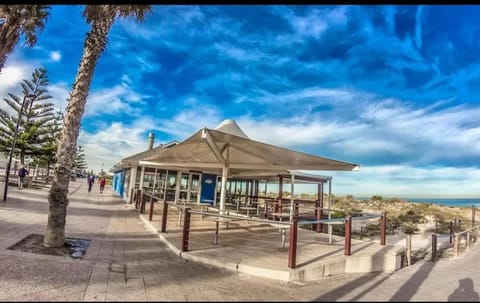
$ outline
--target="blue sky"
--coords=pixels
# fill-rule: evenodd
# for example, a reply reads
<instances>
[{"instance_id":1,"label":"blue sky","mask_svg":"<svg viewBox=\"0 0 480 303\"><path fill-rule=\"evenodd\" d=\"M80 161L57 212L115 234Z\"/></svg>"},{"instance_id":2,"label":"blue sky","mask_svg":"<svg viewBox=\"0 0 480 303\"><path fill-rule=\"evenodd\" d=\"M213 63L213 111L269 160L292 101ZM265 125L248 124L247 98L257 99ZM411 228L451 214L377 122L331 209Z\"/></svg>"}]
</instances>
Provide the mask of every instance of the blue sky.
<instances>
[{"instance_id":1,"label":"blue sky","mask_svg":"<svg viewBox=\"0 0 480 303\"><path fill-rule=\"evenodd\" d=\"M480 6L305 6L275 6L271 5L219 6L202 5L198 6L154 6L153 12L141 25L130 18L116 21L110 33L108 46L98 63L88 99L78 143L85 148L89 168L98 171L103 163L106 170L124 157L145 150L149 131L155 133L155 145L175 139L182 140L204 126L214 128L226 118L234 119L249 137L256 140L322 156L359 164L361 170L353 172L321 171L317 173L333 176L333 194L400 196L469 196L480 197L480 111L479 103L480 81L480 29ZM19 45L8 59L0 77L0 97L19 90L20 79L28 78L35 67L46 66L50 80L49 90L57 107L64 109L82 53L85 35L89 28L81 16L83 5L53 6L45 28L33 49Z\"/></svg>"}]
</instances>

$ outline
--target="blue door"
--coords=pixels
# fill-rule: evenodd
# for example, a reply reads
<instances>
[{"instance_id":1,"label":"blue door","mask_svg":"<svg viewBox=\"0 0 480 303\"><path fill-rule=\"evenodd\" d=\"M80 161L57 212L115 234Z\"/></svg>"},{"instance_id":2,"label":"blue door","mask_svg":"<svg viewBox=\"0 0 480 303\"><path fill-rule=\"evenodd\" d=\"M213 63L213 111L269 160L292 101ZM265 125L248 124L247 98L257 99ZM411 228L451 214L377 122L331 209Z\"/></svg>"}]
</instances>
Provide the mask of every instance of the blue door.
<instances>
[{"instance_id":1,"label":"blue door","mask_svg":"<svg viewBox=\"0 0 480 303\"><path fill-rule=\"evenodd\" d=\"M214 197L215 193L216 183L217 176L212 174L202 174L201 184L201 188L200 203L207 203L211 205L215 204L214 203Z\"/></svg>"}]
</instances>

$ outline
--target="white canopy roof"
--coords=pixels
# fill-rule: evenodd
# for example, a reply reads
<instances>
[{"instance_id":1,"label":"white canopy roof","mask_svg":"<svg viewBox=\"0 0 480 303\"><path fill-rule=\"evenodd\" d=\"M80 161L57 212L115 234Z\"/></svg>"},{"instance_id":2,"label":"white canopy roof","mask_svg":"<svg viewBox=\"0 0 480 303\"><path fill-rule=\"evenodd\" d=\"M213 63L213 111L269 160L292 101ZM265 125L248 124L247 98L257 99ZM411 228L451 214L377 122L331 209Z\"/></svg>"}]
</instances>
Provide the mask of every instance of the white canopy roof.
<instances>
[{"instance_id":1,"label":"white canopy roof","mask_svg":"<svg viewBox=\"0 0 480 303\"><path fill-rule=\"evenodd\" d=\"M221 173L223 167L228 167L230 177L250 176L254 174L289 174L289 170L324 170L347 171L358 169L359 165L304 153L250 139L232 119L226 119L215 129L204 128L199 130L190 137L178 144L160 152L151 154L139 161L139 165L177 167Z\"/></svg>"}]
</instances>

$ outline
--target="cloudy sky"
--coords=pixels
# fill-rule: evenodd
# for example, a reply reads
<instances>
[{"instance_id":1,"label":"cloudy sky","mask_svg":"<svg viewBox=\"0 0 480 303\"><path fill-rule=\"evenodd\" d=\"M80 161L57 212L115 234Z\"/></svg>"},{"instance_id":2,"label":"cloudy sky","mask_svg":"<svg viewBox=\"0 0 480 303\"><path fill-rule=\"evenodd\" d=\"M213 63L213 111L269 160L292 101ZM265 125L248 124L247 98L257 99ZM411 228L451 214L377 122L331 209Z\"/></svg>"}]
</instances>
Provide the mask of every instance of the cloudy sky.
<instances>
[{"instance_id":1,"label":"cloudy sky","mask_svg":"<svg viewBox=\"0 0 480 303\"><path fill-rule=\"evenodd\" d=\"M123 158L146 149L149 131L155 134L155 145L175 139L181 141L203 126L214 128L226 118L234 119L250 138L317 155L359 164L361 170L353 172L321 171L317 173L334 176L333 193L363 196L379 195L404 197L457 196L480 197L480 108L479 104L480 80L480 23L478 6L224 6L156 6L142 25L130 18L116 21L109 35L108 47L98 62L82 123L78 145L84 146L90 170L99 171L103 164L106 170ZM47 67L50 81L49 91L59 109L64 109L82 53L85 35L89 29L82 16L83 5L53 6L45 29L33 49L19 45L8 59L0 77L0 96L19 91L19 83L37 67Z\"/></svg>"}]
</instances>

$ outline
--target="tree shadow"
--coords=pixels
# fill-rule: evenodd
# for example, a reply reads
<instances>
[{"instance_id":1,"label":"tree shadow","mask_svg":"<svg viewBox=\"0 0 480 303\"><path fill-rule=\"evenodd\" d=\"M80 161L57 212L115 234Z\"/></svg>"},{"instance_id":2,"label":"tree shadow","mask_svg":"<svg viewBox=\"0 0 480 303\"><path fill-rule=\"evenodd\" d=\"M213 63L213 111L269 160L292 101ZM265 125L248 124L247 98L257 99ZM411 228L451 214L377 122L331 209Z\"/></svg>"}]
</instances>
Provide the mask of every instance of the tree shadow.
<instances>
[{"instance_id":1,"label":"tree shadow","mask_svg":"<svg viewBox=\"0 0 480 303\"><path fill-rule=\"evenodd\" d=\"M448 297L448 301L457 301L461 302L470 301L479 301L480 299L478 292L475 291L472 279L469 278L459 279L459 285L452 294Z\"/></svg>"}]
</instances>

